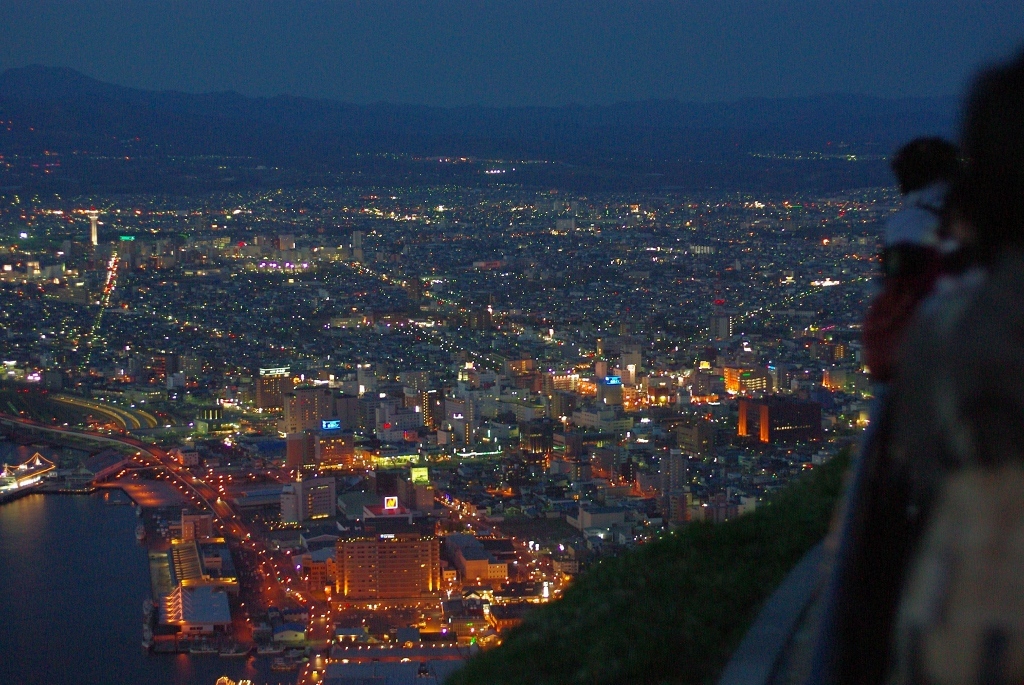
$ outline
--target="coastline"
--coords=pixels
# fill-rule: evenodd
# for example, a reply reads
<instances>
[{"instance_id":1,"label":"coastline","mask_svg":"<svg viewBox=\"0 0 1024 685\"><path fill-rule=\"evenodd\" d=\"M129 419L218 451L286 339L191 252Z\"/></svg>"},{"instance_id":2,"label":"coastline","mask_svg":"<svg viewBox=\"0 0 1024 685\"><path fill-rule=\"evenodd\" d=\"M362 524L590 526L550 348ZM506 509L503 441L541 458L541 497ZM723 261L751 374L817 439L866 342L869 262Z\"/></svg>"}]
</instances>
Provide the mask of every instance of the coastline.
<instances>
[{"instance_id":1,"label":"coastline","mask_svg":"<svg viewBox=\"0 0 1024 685\"><path fill-rule=\"evenodd\" d=\"M143 602L153 594L150 558L156 553L136 542L133 532L139 518L128 507L106 502L98 492L74 497L48 497L51 493L29 492L40 497L20 497L0 506L0 580L7 589L7 596L0 598L0 641L11 650L12 656L0 662L0 681L8 685L32 685L42 681L57 685L105 685L111 682L158 682L173 685L212 685L223 675L236 681L247 678L258 684L292 685L295 675L272 673L269 658L222 658L215 654L148 654L142 647Z\"/></svg>"}]
</instances>

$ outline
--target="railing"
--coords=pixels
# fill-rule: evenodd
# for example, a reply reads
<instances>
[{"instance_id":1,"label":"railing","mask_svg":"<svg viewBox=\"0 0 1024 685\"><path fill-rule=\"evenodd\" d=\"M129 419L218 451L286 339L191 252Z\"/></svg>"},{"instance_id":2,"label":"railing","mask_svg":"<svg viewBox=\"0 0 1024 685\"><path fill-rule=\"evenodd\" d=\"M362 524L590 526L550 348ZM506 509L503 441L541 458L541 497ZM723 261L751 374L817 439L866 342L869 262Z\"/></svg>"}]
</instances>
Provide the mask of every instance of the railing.
<instances>
[{"instance_id":1,"label":"railing","mask_svg":"<svg viewBox=\"0 0 1024 685\"><path fill-rule=\"evenodd\" d=\"M802 685L806 683L831 682L834 655L835 617L838 593L847 572L848 557L867 463L879 437L884 418L886 388L877 386L869 425L862 437L859 453L855 456L836 517L837 525L824 542L811 549L793 569L771 596L729 661L717 685Z\"/></svg>"},{"instance_id":2,"label":"railing","mask_svg":"<svg viewBox=\"0 0 1024 685\"><path fill-rule=\"evenodd\" d=\"M814 622L816 600L822 585L821 566L825 558L824 543L819 543L803 557L769 598L730 659L718 681L718 685L777 685L802 682L809 669L812 646L810 637Z\"/></svg>"}]
</instances>

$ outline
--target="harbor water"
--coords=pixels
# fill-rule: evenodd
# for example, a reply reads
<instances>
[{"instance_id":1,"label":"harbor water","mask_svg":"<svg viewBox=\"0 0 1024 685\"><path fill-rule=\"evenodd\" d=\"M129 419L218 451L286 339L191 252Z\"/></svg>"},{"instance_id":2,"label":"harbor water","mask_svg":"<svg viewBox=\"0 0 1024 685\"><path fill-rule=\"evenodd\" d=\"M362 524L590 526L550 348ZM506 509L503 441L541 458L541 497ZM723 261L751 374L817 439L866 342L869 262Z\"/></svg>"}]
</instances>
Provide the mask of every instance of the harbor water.
<instances>
[{"instance_id":1,"label":"harbor water","mask_svg":"<svg viewBox=\"0 0 1024 685\"><path fill-rule=\"evenodd\" d=\"M255 685L295 683L295 673L278 674L269 669L270 659L221 658L215 655L148 655L142 648L142 601L150 595L150 572L146 548L137 543L135 533L137 518L132 507L107 505L101 495L68 496L34 494L0 506L0 650L0 683L7 685L109 685L113 683L145 683L149 685L213 685L219 676L251 679Z\"/></svg>"}]
</instances>

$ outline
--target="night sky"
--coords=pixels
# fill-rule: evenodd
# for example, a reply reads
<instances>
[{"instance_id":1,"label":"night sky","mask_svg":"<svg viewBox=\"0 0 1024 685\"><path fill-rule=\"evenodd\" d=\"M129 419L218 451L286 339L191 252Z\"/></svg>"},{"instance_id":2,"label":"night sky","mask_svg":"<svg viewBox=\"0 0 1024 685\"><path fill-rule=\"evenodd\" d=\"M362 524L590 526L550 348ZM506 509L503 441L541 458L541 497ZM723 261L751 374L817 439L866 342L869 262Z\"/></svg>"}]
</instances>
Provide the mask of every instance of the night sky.
<instances>
[{"instance_id":1,"label":"night sky","mask_svg":"<svg viewBox=\"0 0 1024 685\"><path fill-rule=\"evenodd\" d=\"M53 2L29 0L0 3L0 69L35 64L71 67L100 80L142 88L199 92L233 90L248 95L290 94L362 103L384 101L448 106L592 104L664 98L695 101L849 93L889 96L957 96L975 70L1024 46L1024 2L1020 0L912 0L881 2L830 0L569 1L345 0L306 2Z\"/></svg>"}]
</instances>

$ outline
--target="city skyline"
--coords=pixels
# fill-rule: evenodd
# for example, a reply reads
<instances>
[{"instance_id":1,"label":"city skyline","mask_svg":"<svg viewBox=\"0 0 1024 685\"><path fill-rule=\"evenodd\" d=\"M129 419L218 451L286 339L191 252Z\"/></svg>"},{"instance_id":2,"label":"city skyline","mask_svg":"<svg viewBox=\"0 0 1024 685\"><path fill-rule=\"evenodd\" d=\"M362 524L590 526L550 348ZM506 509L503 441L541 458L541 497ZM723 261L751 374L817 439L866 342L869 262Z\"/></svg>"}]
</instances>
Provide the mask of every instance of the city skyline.
<instances>
[{"instance_id":1,"label":"city skyline","mask_svg":"<svg viewBox=\"0 0 1024 685\"><path fill-rule=\"evenodd\" d=\"M1022 273L1019 242L991 242L1006 231L979 211L1020 149L1016 139L985 147L985 126L956 114L968 80L981 66L1021 48L1024 5L999 0L979 8L942 0L891 3L640 2L409 0L241 3L52 2L0 7L0 588L0 683L14 685L140 682L181 685L313 685L353 681L450 685L798 682L837 643L829 626L849 603L833 579L873 582L939 499L900 506L912 467L881 441L916 435L928 421L990 413L1003 432L1014 392L976 399L978 382L1004 374L1000 351L1019 325L1006 282ZM965 343L938 356L928 318L950 298L986 303L986 292L1011 312L1012 328L960 320ZM844 546L879 539L882 553L830 559L828 533ZM1018 123L1024 92L995 119L1000 137ZM925 398L902 377L908 369L935 385ZM912 413L940 398L957 411ZM1024 83L1024 55L1010 86ZM946 379L967 389L947 396Z\"/></svg>"}]
</instances>

